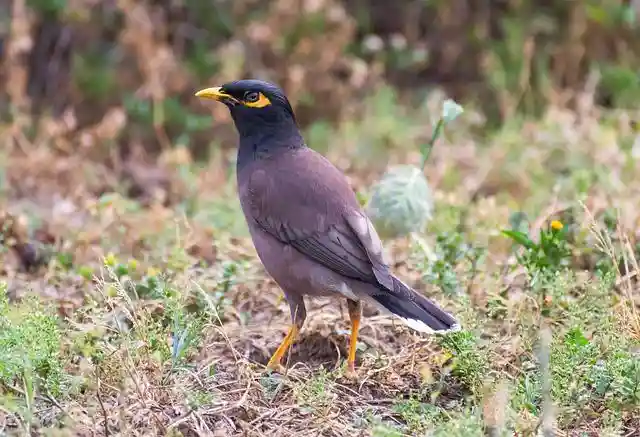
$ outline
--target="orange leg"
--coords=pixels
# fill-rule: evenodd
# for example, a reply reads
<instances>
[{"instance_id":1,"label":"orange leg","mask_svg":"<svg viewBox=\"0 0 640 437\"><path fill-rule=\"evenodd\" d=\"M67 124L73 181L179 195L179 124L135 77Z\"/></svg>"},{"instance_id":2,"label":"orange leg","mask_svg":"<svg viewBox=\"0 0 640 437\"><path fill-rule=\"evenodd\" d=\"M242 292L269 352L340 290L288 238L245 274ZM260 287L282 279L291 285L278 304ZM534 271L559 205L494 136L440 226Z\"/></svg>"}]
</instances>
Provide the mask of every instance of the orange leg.
<instances>
[{"instance_id":1,"label":"orange leg","mask_svg":"<svg viewBox=\"0 0 640 437\"><path fill-rule=\"evenodd\" d=\"M290 308L292 323L287 334L267 364L267 369L281 371L282 369L281 361L283 357L297 337L304 323L306 316L306 309L301 295L297 294L287 294L285 289L285 296L289 304Z\"/></svg>"},{"instance_id":2,"label":"orange leg","mask_svg":"<svg viewBox=\"0 0 640 437\"><path fill-rule=\"evenodd\" d=\"M351 323L351 333L348 357L347 362L347 373L351 376L355 376L355 363L357 340L359 330L361 314L361 303L356 301L348 300L348 310Z\"/></svg>"},{"instance_id":3,"label":"orange leg","mask_svg":"<svg viewBox=\"0 0 640 437\"><path fill-rule=\"evenodd\" d=\"M299 332L299 328L296 324L292 324L287 334L267 364L267 368L271 370L280 370L282 358L288 349L295 340Z\"/></svg>"}]
</instances>

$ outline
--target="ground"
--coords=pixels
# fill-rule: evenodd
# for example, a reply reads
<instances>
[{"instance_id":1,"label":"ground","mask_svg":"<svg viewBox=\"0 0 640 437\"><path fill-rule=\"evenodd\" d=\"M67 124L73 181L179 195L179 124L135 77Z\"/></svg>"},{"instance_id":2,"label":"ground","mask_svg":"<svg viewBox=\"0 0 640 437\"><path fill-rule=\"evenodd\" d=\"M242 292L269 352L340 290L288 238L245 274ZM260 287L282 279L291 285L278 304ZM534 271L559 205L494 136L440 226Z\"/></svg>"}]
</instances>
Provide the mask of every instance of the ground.
<instances>
[{"instance_id":1,"label":"ground","mask_svg":"<svg viewBox=\"0 0 640 437\"><path fill-rule=\"evenodd\" d=\"M435 149L425 170L433 195L433 216L423 232L384 241L389 261L398 276L451 311L462 321L463 331L445 336L422 335L366 306L359 344L356 380L344 376L344 359L350 332L345 302L323 300L309 301L307 322L287 361L286 374L267 373L264 366L289 327L289 309L278 286L265 274L249 240L235 194L232 150L220 152L203 165L192 162L186 149L174 147L159 157L106 165L87 150L58 148L50 137L15 143L3 152L0 206L3 242L0 305L0 435L105 436L406 436L546 435L587 436L640 436L640 320L637 275L638 184L631 183L638 171L636 134L623 116L594 111L581 118L570 112L552 109L540 120L511 123L491 135L477 136L471 110ZM310 134L311 142L345 171L365 203L369 187L383 172L353 139L371 123L335 130L329 147ZM393 162L419 162L419 156L403 138L401 147L391 144L383 154Z\"/></svg>"}]
</instances>

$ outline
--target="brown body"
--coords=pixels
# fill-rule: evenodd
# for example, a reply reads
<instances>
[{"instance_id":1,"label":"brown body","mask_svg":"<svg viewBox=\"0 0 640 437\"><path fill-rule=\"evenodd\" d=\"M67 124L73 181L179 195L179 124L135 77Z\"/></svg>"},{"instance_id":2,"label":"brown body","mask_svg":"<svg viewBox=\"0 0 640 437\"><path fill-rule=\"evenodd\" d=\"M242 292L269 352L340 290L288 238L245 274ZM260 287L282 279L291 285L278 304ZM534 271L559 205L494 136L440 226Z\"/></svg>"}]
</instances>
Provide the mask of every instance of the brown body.
<instances>
[{"instance_id":1,"label":"brown body","mask_svg":"<svg viewBox=\"0 0 640 437\"><path fill-rule=\"evenodd\" d=\"M268 367L277 369L285 352L303 326L306 316L304 295L346 297L352 326L347 370L353 374L362 299L368 301L400 318L413 329L424 332L458 330L459 326L454 318L394 276L383 259L381 242L372 224L362 210L345 176L324 157L306 146L296 124L292 108L279 88L261 81L248 80L229 83L221 87L202 90L196 95L224 102L229 108L240 136L237 170L238 188L241 205L257 252L266 270L283 290L291 309L292 325L287 335L270 360Z\"/></svg>"},{"instance_id":2,"label":"brown body","mask_svg":"<svg viewBox=\"0 0 640 437\"><path fill-rule=\"evenodd\" d=\"M256 250L266 270L282 288L290 302L302 305L301 295L323 296L341 294L356 300L367 295L365 291L377 282L374 268L382 278L389 275L381 255L382 247L367 218L362 212L355 196L343 174L321 155L308 148L286 153L280 153L262 161L257 161L244 167L238 175L238 188L241 203ZM316 261L330 250L337 259L328 262L347 272L348 277ZM294 245L302 241L311 241L305 246L310 248L311 255L300 252ZM359 240L363 238L368 240L369 254ZM271 230L281 228L276 237ZM284 243L282 239L288 239L291 244ZM289 168L286 173L278 168ZM356 233L358 229L365 232Z\"/></svg>"}]
</instances>

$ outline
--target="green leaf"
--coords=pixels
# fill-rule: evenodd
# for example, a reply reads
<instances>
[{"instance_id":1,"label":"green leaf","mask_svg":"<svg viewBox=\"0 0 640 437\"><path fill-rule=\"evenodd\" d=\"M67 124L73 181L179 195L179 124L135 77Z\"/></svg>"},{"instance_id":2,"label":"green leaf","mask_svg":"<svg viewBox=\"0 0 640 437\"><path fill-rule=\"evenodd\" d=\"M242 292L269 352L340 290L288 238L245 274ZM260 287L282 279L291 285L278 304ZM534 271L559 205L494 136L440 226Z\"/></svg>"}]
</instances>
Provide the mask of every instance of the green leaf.
<instances>
[{"instance_id":1,"label":"green leaf","mask_svg":"<svg viewBox=\"0 0 640 437\"><path fill-rule=\"evenodd\" d=\"M433 210L433 203L431 190L420 168L409 165L402 165L390 168L381 179L371 188L371 195L367 210L376 228L383 238L396 237L421 231L432 216Z\"/></svg>"},{"instance_id":2,"label":"green leaf","mask_svg":"<svg viewBox=\"0 0 640 437\"><path fill-rule=\"evenodd\" d=\"M589 345L589 340L585 336L580 328L576 327L570 330L565 336L565 340L567 344L575 348L579 348Z\"/></svg>"},{"instance_id":3,"label":"green leaf","mask_svg":"<svg viewBox=\"0 0 640 437\"><path fill-rule=\"evenodd\" d=\"M521 245L529 249L536 249L536 244L525 234L523 232L511 230L503 230L501 231L505 236L509 237Z\"/></svg>"}]
</instances>

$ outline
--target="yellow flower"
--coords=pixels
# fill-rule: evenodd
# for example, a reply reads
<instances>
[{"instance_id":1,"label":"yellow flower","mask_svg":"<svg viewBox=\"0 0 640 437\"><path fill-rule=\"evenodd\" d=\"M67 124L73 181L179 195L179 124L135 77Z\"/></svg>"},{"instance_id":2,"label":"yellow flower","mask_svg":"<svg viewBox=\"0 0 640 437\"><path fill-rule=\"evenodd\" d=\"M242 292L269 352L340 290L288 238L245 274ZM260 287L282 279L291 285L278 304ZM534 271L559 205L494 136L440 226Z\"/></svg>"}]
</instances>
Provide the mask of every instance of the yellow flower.
<instances>
[{"instance_id":1,"label":"yellow flower","mask_svg":"<svg viewBox=\"0 0 640 437\"><path fill-rule=\"evenodd\" d=\"M105 265L111 267L115 266L118 262L117 257L111 252L109 252L104 261Z\"/></svg>"},{"instance_id":2,"label":"yellow flower","mask_svg":"<svg viewBox=\"0 0 640 437\"><path fill-rule=\"evenodd\" d=\"M553 220L551 223L551 227L552 229L557 231L562 230L564 226L561 222L557 220Z\"/></svg>"}]
</instances>

